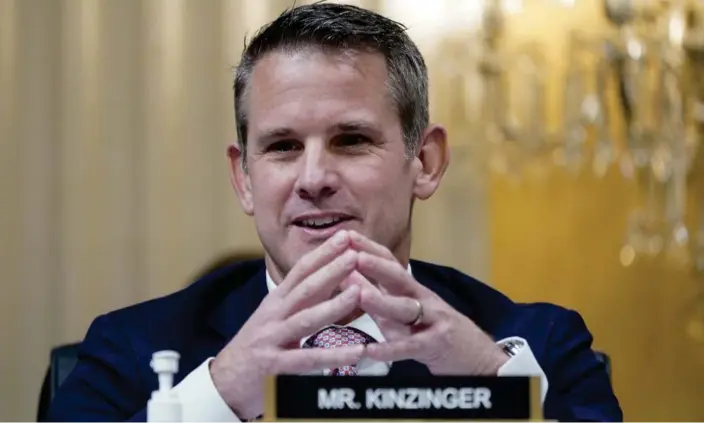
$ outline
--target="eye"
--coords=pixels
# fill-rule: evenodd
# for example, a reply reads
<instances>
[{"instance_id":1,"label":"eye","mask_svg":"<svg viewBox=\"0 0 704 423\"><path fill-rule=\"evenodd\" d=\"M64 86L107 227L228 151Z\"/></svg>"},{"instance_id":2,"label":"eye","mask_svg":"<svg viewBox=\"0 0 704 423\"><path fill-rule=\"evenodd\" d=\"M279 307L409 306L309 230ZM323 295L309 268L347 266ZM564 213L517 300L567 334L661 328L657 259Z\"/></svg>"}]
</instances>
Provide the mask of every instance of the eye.
<instances>
[{"instance_id":1,"label":"eye","mask_svg":"<svg viewBox=\"0 0 704 423\"><path fill-rule=\"evenodd\" d=\"M267 147L267 152L280 153L286 153L299 150L301 148L300 143L294 140L279 140L281 141L276 141L271 144Z\"/></svg>"},{"instance_id":2,"label":"eye","mask_svg":"<svg viewBox=\"0 0 704 423\"><path fill-rule=\"evenodd\" d=\"M366 145L372 142L368 137L360 134L343 134L336 137L335 142L338 146L343 147L354 147Z\"/></svg>"}]
</instances>

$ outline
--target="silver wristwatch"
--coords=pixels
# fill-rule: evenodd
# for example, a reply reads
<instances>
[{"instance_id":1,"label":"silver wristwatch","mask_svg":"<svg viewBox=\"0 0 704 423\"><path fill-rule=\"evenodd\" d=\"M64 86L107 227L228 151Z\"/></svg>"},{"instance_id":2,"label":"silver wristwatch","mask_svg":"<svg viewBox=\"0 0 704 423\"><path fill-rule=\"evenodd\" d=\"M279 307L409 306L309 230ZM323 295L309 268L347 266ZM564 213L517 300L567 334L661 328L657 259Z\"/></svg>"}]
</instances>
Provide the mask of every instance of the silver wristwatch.
<instances>
[{"instance_id":1,"label":"silver wristwatch","mask_svg":"<svg viewBox=\"0 0 704 423\"><path fill-rule=\"evenodd\" d=\"M511 340L502 344L502 349L509 357L513 357L517 355L524 346L524 342L519 340Z\"/></svg>"}]
</instances>

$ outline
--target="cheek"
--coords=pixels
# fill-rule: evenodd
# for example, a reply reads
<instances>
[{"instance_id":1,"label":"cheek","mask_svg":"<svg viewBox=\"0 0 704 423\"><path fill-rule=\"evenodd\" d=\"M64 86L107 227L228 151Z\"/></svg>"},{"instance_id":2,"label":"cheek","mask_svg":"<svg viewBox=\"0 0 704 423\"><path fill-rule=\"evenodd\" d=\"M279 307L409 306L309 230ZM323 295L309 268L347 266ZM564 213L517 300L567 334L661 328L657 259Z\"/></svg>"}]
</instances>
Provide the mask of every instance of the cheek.
<instances>
[{"instance_id":1,"label":"cheek","mask_svg":"<svg viewBox=\"0 0 704 423\"><path fill-rule=\"evenodd\" d=\"M364 187L365 191L370 192L395 191L407 191L409 187L413 186L414 174L415 172L412 163L408 162L403 159L391 158L390 156L395 155L395 152L387 152L380 157L376 157L356 163L351 163L344 167L347 180L357 187Z\"/></svg>"},{"instance_id":2,"label":"cheek","mask_svg":"<svg viewBox=\"0 0 704 423\"><path fill-rule=\"evenodd\" d=\"M402 212L399 208L408 206L413 195L414 184L411 167L401 164L385 162L378 166L368 166L355 168L351 166L347 168L347 180L354 193L355 198L366 204L367 212L382 215L395 215Z\"/></svg>"},{"instance_id":3,"label":"cheek","mask_svg":"<svg viewBox=\"0 0 704 423\"><path fill-rule=\"evenodd\" d=\"M256 174L251 176L252 196L255 212L255 217L258 215L271 215L278 216L287 200L290 192L289 185L285 178L275 177L270 177L267 175Z\"/></svg>"}]
</instances>

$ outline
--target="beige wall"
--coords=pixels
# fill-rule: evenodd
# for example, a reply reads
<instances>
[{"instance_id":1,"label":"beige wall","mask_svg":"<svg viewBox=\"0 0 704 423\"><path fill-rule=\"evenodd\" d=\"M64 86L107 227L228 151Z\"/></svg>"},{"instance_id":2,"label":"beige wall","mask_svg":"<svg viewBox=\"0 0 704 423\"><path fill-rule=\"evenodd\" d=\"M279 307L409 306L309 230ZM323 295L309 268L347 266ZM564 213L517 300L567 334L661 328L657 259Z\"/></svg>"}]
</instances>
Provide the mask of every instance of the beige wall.
<instances>
[{"instance_id":1,"label":"beige wall","mask_svg":"<svg viewBox=\"0 0 704 423\"><path fill-rule=\"evenodd\" d=\"M79 0L0 0L0 281L0 420L33 420L39 388L51 346L80 339L93 318L101 313L178 289L208 261L228 249L257 247L257 239L250 220L242 215L228 183L224 146L234 138L230 66L236 64L246 31L250 33L291 1ZM480 186L466 187L459 172L450 173L451 183L432 202L421 205L417 215L416 256L457 266L488 278L484 193Z\"/></svg>"}]
</instances>

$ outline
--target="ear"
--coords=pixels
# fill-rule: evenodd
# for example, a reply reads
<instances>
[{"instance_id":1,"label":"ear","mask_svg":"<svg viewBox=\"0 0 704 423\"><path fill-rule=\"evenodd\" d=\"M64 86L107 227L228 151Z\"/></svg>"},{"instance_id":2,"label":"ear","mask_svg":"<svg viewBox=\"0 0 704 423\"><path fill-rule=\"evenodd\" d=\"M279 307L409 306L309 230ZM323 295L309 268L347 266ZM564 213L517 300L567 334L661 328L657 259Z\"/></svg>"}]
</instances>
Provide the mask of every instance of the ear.
<instances>
[{"instance_id":1,"label":"ear","mask_svg":"<svg viewBox=\"0 0 704 423\"><path fill-rule=\"evenodd\" d=\"M243 158L244 159L243 153L237 143L233 143L228 146L227 151L230 167L230 181L233 187L236 192L244 212L249 216L253 215L254 207L252 199L251 186L249 175L244 166Z\"/></svg>"},{"instance_id":2,"label":"ear","mask_svg":"<svg viewBox=\"0 0 704 423\"><path fill-rule=\"evenodd\" d=\"M443 177L449 165L450 156L449 147L446 130L440 125L430 125L424 132L420 144L418 153L415 159L419 166L419 171L416 177L414 189L414 193L416 197L422 200L426 200L432 196L438 188Z\"/></svg>"}]
</instances>

